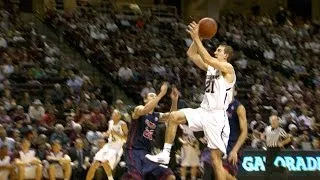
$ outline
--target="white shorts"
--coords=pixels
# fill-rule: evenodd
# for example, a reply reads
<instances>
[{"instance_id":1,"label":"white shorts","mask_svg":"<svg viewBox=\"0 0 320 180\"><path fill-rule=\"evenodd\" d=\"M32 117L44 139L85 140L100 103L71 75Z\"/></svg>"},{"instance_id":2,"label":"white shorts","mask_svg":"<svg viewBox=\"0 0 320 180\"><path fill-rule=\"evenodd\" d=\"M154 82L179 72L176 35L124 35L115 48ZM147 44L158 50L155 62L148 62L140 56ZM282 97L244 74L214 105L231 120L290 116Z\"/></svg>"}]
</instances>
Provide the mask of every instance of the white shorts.
<instances>
[{"instance_id":1,"label":"white shorts","mask_svg":"<svg viewBox=\"0 0 320 180\"><path fill-rule=\"evenodd\" d=\"M114 142L105 144L103 148L98 151L94 157L94 160L97 161L104 162L108 161L111 168L114 169L120 161L123 154L123 147L122 149L123 143L112 143Z\"/></svg>"},{"instance_id":2,"label":"white shorts","mask_svg":"<svg viewBox=\"0 0 320 180\"><path fill-rule=\"evenodd\" d=\"M207 138L208 142L207 146L212 149L219 149L226 157L226 150L229 138L230 130L228 118L226 114L226 111L220 110L209 111L204 109L200 107L196 109L188 108L183 109L179 110L185 114L188 124L191 130L196 131L204 131L204 133Z\"/></svg>"}]
</instances>

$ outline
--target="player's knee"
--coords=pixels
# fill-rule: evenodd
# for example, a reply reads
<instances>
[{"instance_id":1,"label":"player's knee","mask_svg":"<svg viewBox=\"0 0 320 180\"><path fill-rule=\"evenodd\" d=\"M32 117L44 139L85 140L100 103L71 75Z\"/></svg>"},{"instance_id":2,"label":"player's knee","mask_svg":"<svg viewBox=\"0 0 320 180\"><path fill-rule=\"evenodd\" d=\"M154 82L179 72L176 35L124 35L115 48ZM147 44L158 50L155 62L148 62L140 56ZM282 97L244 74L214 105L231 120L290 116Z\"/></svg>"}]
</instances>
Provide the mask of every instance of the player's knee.
<instances>
[{"instance_id":1,"label":"player's knee","mask_svg":"<svg viewBox=\"0 0 320 180\"><path fill-rule=\"evenodd\" d=\"M186 122L186 119L184 113L180 111L173 111L175 112L171 112L169 119L171 124L172 123L177 124L177 125L182 124Z\"/></svg>"},{"instance_id":2,"label":"player's knee","mask_svg":"<svg viewBox=\"0 0 320 180\"><path fill-rule=\"evenodd\" d=\"M166 180L176 180L175 176L173 175L171 175L167 177Z\"/></svg>"}]
</instances>

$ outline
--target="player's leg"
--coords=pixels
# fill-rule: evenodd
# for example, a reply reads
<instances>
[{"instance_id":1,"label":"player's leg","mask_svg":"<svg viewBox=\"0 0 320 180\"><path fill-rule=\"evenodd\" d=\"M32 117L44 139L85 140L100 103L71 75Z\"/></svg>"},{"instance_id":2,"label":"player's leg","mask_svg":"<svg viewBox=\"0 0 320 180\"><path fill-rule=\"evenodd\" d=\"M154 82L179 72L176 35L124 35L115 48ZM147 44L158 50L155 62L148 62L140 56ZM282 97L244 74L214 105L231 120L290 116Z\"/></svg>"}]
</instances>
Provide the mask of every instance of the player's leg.
<instances>
[{"instance_id":1,"label":"player's leg","mask_svg":"<svg viewBox=\"0 0 320 180\"><path fill-rule=\"evenodd\" d=\"M234 165L226 159L224 161L223 159L223 164L226 174L226 179L229 180L236 180L236 176L238 172L238 168L241 164L241 153L238 153L238 160L237 164Z\"/></svg>"},{"instance_id":2,"label":"player's leg","mask_svg":"<svg viewBox=\"0 0 320 180\"><path fill-rule=\"evenodd\" d=\"M181 166L180 171L180 179L182 180L186 180L186 175L187 167L183 166Z\"/></svg>"},{"instance_id":3,"label":"player's leg","mask_svg":"<svg viewBox=\"0 0 320 180\"><path fill-rule=\"evenodd\" d=\"M176 179L174 174L172 170L169 168L163 165L160 165L151 161L146 158L144 158L143 163L143 172L144 176L151 173L153 176L155 178L159 180L174 180Z\"/></svg>"},{"instance_id":4,"label":"player's leg","mask_svg":"<svg viewBox=\"0 0 320 180\"><path fill-rule=\"evenodd\" d=\"M231 175L227 170L225 170L226 176L226 180L237 180L235 176Z\"/></svg>"},{"instance_id":5,"label":"player's leg","mask_svg":"<svg viewBox=\"0 0 320 180\"><path fill-rule=\"evenodd\" d=\"M102 166L108 177L108 180L113 180L112 169L110 166L109 161L105 161L107 162L103 162L102 165Z\"/></svg>"},{"instance_id":6,"label":"player's leg","mask_svg":"<svg viewBox=\"0 0 320 180\"><path fill-rule=\"evenodd\" d=\"M128 170L127 171L121 178L121 180L141 180L143 179L142 172L142 167L143 163L142 162L142 158L145 158L145 153L142 155L140 155L140 151L142 150L127 150L129 149L125 150L125 160L127 167Z\"/></svg>"},{"instance_id":7,"label":"player's leg","mask_svg":"<svg viewBox=\"0 0 320 180\"><path fill-rule=\"evenodd\" d=\"M206 162L204 162L204 168L203 166L204 170L202 178L202 180L215 180L215 179L213 171L212 165Z\"/></svg>"},{"instance_id":8,"label":"player's leg","mask_svg":"<svg viewBox=\"0 0 320 180\"><path fill-rule=\"evenodd\" d=\"M197 176L198 168L197 166L193 166L192 168L191 166L191 180L196 180Z\"/></svg>"},{"instance_id":9,"label":"player's leg","mask_svg":"<svg viewBox=\"0 0 320 180\"><path fill-rule=\"evenodd\" d=\"M213 171L214 169L215 179L218 180L224 180L226 179L226 175L225 170L223 166L222 159L223 153L218 149L213 149L211 152L212 161Z\"/></svg>"},{"instance_id":10,"label":"player's leg","mask_svg":"<svg viewBox=\"0 0 320 180\"><path fill-rule=\"evenodd\" d=\"M87 174L86 179L87 180L92 180L94 178L96 170L100 167L100 162L96 161L94 161L90 167Z\"/></svg>"},{"instance_id":11,"label":"player's leg","mask_svg":"<svg viewBox=\"0 0 320 180\"><path fill-rule=\"evenodd\" d=\"M185 116L184 112L180 111L175 111L170 114L167 129L166 127L165 143L170 144L172 144L174 140L176 135L177 128L180 124L184 124L188 121L187 120ZM171 148L170 148L169 153L170 155L170 152Z\"/></svg>"},{"instance_id":12,"label":"player's leg","mask_svg":"<svg viewBox=\"0 0 320 180\"><path fill-rule=\"evenodd\" d=\"M188 118L188 122L190 127L194 127L198 129L200 128L202 130L201 120L201 116L198 109L193 109L187 108L189 109L182 109L178 111L171 112L170 117L169 115L169 120L166 131L165 141L162 152L159 154L152 156L154 155L147 154L146 157L150 160L154 162L164 164L168 164L170 160L170 153L172 145L173 142L176 136L177 129L180 124L185 124L187 121L187 116L191 116ZM186 115L187 112L190 115Z\"/></svg>"},{"instance_id":13,"label":"player's leg","mask_svg":"<svg viewBox=\"0 0 320 180\"><path fill-rule=\"evenodd\" d=\"M171 175L167 176L166 180L176 180L175 176L174 175Z\"/></svg>"}]
</instances>

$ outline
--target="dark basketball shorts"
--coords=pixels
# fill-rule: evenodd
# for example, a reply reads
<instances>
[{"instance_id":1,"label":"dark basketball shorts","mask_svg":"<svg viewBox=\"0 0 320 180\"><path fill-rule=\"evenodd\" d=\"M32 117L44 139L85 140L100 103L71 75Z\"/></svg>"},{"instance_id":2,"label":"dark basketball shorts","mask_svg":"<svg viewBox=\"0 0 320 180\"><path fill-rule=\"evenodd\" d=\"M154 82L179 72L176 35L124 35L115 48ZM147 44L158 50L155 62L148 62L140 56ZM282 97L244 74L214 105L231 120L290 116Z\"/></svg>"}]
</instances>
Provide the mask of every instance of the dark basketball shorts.
<instances>
[{"instance_id":1,"label":"dark basketball shorts","mask_svg":"<svg viewBox=\"0 0 320 180\"><path fill-rule=\"evenodd\" d=\"M125 153L125 158L128 170L126 174L122 177L122 180L133 180L131 179L137 180L141 180L145 179L145 177L151 174L157 179L160 180L164 180L169 176L174 174L171 169L153 162L149 160L145 157L145 155L150 153L144 150L126 150Z\"/></svg>"}]
</instances>

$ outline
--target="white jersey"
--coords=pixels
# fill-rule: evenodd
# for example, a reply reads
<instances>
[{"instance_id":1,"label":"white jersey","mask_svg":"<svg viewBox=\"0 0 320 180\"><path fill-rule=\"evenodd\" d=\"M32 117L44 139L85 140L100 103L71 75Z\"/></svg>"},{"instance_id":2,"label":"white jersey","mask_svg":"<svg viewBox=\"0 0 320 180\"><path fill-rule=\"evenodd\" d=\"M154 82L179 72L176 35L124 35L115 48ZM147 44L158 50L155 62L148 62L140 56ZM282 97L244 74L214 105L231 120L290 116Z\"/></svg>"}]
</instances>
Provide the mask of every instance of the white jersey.
<instances>
[{"instance_id":1,"label":"white jersey","mask_svg":"<svg viewBox=\"0 0 320 180\"><path fill-rule=\"evenodd\" d=\"M213 110L226 110L231 101L232 101L233 91L232 89L236 81L236 76L232 83L228 83L224 78L221 71L214 68L210 66L208 66L208 68L206 78L206 87L204 97L201 106L203 108L210 111Z\"/></svg>"},{"instance_id":2,"label":"white jersey","mask_svg":"<svg viewBox=\"0 0 320 180\"><path fill-rule=\"evenodd\" d=\"M119 134L124 135L124 134L122 130L122 125L127 123L125 123L125 122L121 120L116 124L115 125L113 120L111 120L109 121L109 125L108 132L109 132L113 131ZM110 142L114 142L125 143L125 140L117 136L114 136L110 135L108 139L109 144Z\"/></svg>"}]
</instances>

